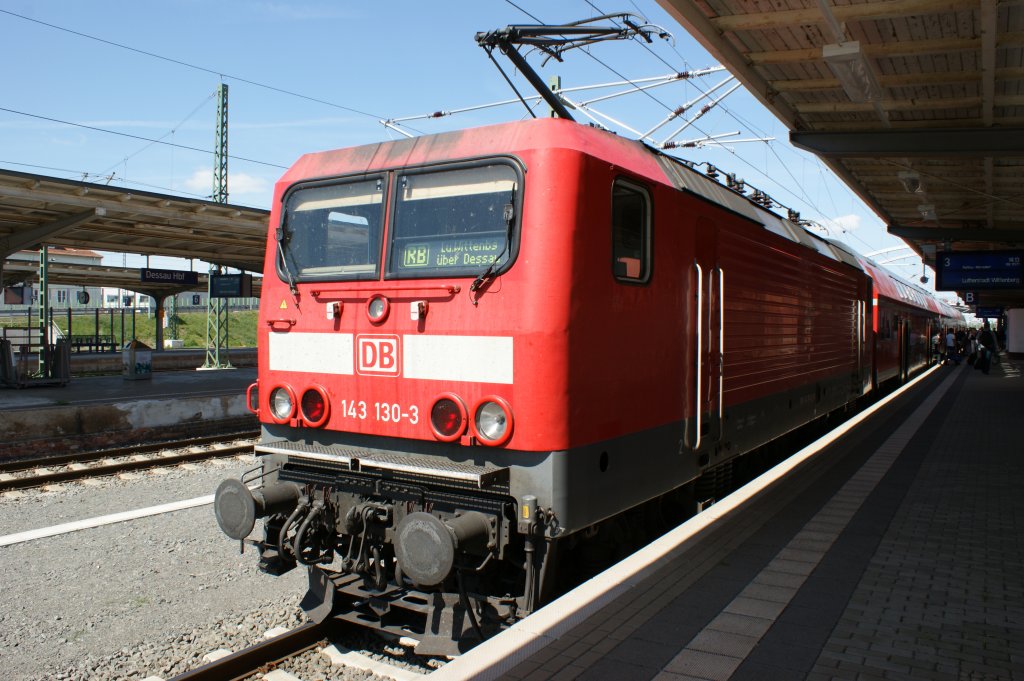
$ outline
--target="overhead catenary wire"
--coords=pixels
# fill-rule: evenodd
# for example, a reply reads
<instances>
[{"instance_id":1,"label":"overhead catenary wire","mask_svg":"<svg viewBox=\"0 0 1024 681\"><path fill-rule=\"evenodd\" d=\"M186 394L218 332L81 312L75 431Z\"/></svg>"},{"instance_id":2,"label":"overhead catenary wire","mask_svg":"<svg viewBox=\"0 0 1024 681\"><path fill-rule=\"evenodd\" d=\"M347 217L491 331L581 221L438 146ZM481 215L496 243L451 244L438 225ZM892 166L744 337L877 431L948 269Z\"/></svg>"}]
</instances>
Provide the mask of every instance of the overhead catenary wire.
<instances>
[{"instance_id":1,"label":"overhead catenary wire","mask_svg":"<svg viewBox=\"0 0 1024 681\"><path fill-rule=\"evenodd\" d=\"M615 69L594 55L588 50L585 49L582 51L599 64L623 80L629 80ZM767 172L763 172L758 168L748 161L734 152L726 149L730 153L736 158L750 167L766 178L774 182L774 179ZM672 111L671 107L652 95L650 92L637 88L637 90L668 111ZM694 123L691 123L691 125L707 138L711 136ZM601 10L587 0L587 4L591 5L596 11L601 12ZM771 197L765 196L768 200L772 200ZM786 190L783 185L781 189ZM813 205L810 207L817 209ZM787 192L794 196L791 192Z\"/></svg>"},{"instance_id":2,"label":"overhead catenary wire","mask_svg":"<svg viewBox=\"0 0 1024 681\"><path fill-rule=\"evenodd\" d=\"M633 85L633 91L641 92L647 96L660 106L672 114L676 111L654 96L644 88L637 85L635 81L627 78L609 65L597 57L589 49L582 49L584 53L603 67L624 81ZM595 114L635 134L641 139L645 136L629 126L622 123L597 111L592 116L584 107L580 112L596 122ZM712 140L714 138L695 124L695 121L707 112L708 108L705 108L700 114L687 123L687 127L691 126L704 135L704 139ZM723 147L741 161L770 180L773 179L766 172L762 172L755 166L745 159L735 154L733 150ZM539 23L544 23L539 18L525 10L511 0L505 1ZM591 2L587 0L587 4L601 15L606 16L604 12ZM760 194L764 200L772 201L773 200L762 192ZM661 62L674 69L673 65L658 57ZM646 44L641 43L648 51L657 56ZM678 130L673 136L677 135L682 130ZM710 93L704 93L704 98Z\"/></svg>"},{"instance_id":3,"label":"overhead catenary wire","mask_svg":"<svg viewBox=\"0 0 1024 681\"><path fill-rule=\"evenodd\" d=\"M37 19L5 9L0 9L0 13L58 31L142 55L148 58L161 60L172 64L248 84L257 87L337 108L381 120L376 115L342 104L315 97L309 96L250 79L222 73L220 70L162 55L125 44ZM783 187L784 191L818 212L823 213L809 196L803 184L794 180L789 188ZM165 134L158 142L145 137L128 135L114 131L104 130L107 132L132 137L149 142L146 148L156 143L193 151L201 151L195 148L169 143L164 140ZM774 181L773 177L730 149L725 148L726 151L756 171L759 175ZM642 40L636 41L657 60L674 70L675 66L671 64ZM768 142L768 148L792 179L792 174L788 165L782 161L777 150L777 145ZM722 110L745 125L749 130L756 131L757 127L745 121L728 107L722 104ZM513 0L506 0L507 4L539 23L544 23ZM231 158L282 168L286 166L232 156ZM598 14L605 14L593 1L584 0ZM673 44L672 49L685 65L686 61ZM630 0L631 4L643 15L635 0ZM592 58L607 69L609 67L591 54ZM669 109L662 101L658 104ZM531 111L537 104L527 108ZM694 126L699 131L703 133L699 126ZM403 135L408 134L404 131L398 131ZM701 86L695 85L699 92ZM707 138L712 137L704 133ZM655 102L659 101L652 96Z\"/></svg>"},{"instance_id":4,"label":"overhead catenary wire","mask_svg":"<svg viewBox=\"0 0 1024 681\"><path fill-rule=\"evenodd\" d=\"M663 109L671 113L674 109L647 91L635 85L633 81L603 61L586 48L581 51L604 68L626 82L634 84L635 89L645 95ZM740 161L770 181L775 182L774 178L728 148L722 147ZM544 24L542 20L524 9L511 0L506 0L506 2L539 23ZM641 43L647 50L670 68L676 69L675 67L659 57L646 44ZM588 5L602 16L606 13L589 0L585 0ZM707 138L712 137L698 125L691 123L690 125ZM805 201L785 187L780 185L781 189L800 201ZM812 202L807 201L807 205L817 212L822 213ZM703 92L698 85L694 86L698 91ZM639 135L636 131L624 126L632 132Z\"/></svg>"},{"instance_id":5,"label":"overhead catenary wire","mask_svg":"<svg viewBox=\"0 0 1024 681\"><path fill-rule=\"evenodd\" d=\"M758 126L734 112L726 104L721 104L720 108L732 118L755 134L762 137L771 137L768 133L759 129ZM646 44L640 43L650 54L670 68L676 68L668 62L655 52ZM589 0L584 0L596 11L601 12L601 10ZM680 58L685 65L687 61L673 46L673 50ZM772 149L779 161L783 163L774 150L777 145L768 145ZM640 12L639 8L634 0L631 0L631 4ZM800 157L791 147L783 147ZM813 207L813 203L808 200L808 205ZM695 86L699 91L699 86ZM798 182L796 186L800 186Z\"/></svg>"},{"instance_id":6,"label":"overhead catenary wire","mask_svg":"<svg viewBox=\"0 0 1024 681\"><path fill-rule=\"evenodd\" d=\"M671 113L677 110L671 107L654 96L644 88L637 85L635 81L626 77L597 57L589 49L583 49L582 51L607 70L614 74L625 82L633 85L633 91L641 92L667 111ZM536 21L543 23L540 19L525 10L511 0L506 0L506 2L522 12ZM588 0L586 0L588 5L597 12L603 16L608 16L599 8ZM643 138L643 135L629 127L624 125L613 119L608 119L627 129ZM711 136L698 126L692 125L707 138ZM659 57L660 61L669 67L675 69L675 67ZM644 42L639 43L644 46L653 55L657 56ZM766 173L765 177L770 177Z\"/></svg>"},{"instance_id":7,"label":"overhead catenary wire","mask_svg":"<svg viewBox=\"0 0 1024 681\"><path fill-rule=\"evenodd\" d=\"M631 94L636 92L640 92L646 95L669 112L669 116L667 121L678 115L683 108L673 110L648 92L650 86L640 86L638 82L627 78L594 55L589 49L589 43L581 45L576 45L586 54L606 69L610 71L623 80L623 82L632 85L632 89L611 95L603 96L587 102L574 102L566 97L563 90L551 89L558 95L559 99L564 101L572 106L583 115L591 119L594 123L600 127L604 127L598 118L600 118L634 134L640 139L644 139L648 136L638 131L629 125L589 107L589 103L606 99L624 94ZM694 116L683 126L677 130L668 138L662 143L658 145L661 148L673 148L680 145L671 143L670 140L691 125L704 134L705 139L711 140L713 138L695 125L696 120L700 118L720 102L724 96L719 98L703 108L698 114ZM609 19L617 25L618 23L617 19L618 15L612 15L604 13L592 3L587 3L594 9L600 13L599 17L592 19L575 22L573 26L591 21L595 21L601 19ZM510 0L506 0L507 3L514 7L539 23L543 25L543 22L537 17ZM520 94L506 74L499 68L499 70L516 92L525 106L526 102ZM683 79L689 75L685 72L676 72L677 79ZM706 69L705 73L713 72L717 70L724 70L724 67L717 67L713 69ZM672 37L662 29L658 37ZM646 23L646 19L642 17L637 17L643 21L645 26L654 26ZM627 24L630 28L635 28L628 21L623 18L623 22ZM661 61L671 68L673 66L661 58ZM730 93L739 87L738 84L725 94ZM704 94L701 98L708 96L710 92ZM644 39L649 40L646 34L643 35ZM488 53L493 61L489 48ZM548 55L554 54L556 56L560 53L552 53ZM551 27L555 29L557 33L557 27ZM726 82L733 79L730 77ZM632 36L635 39L637 35ZM550 53L549 49L545 51ZM655 128L660 127L663 123Z\"/></svg>"},{"instance_id":8,"label":"overhead catenary wire","mask_svg":"<svg viewBox=\"0 0 1024 681\"><path fill-rule=\"evenodd\" d=\"M8 160L0 159L0 164L64 173L74 176L81 177L87 177L91 174L86 171L12 161ZM165 192L171 192L203 199L208 199L210 196L151 184L118 177L117 181L122 183L135 185Z\"/></svg>"},{"instance_id":9,"label":"overhead catenary wire","mask_svg":"<svg viewBox=\"0 0 1024 681\"><path fill-rule=\"evenodd\" d=\"M215 97L215 93L211 93L184 118L175 125L166 133L155 140L148 143L133 153L126 156L117 163L96 175L104 176L126 162L169 136L174 135L179 128Z\"/></svg>"},{"instance_id":10,"label":"overhead catenary wire","mask_svg":"<svg viewBox=\"0 0 1024 681\"><path fill-rule=\"evenodd\" d=\"M806 193L802 184L796 181L791 172L788 165L779 157L777 150L777 144L772 144L772 138L765 140L767 147L793 181L793 185L802 196L783 185L779 185L782 190L821 215L826 215ZM728 106L723 104L720 108L728 115L755 134L761 137L770 137L756 126L731 110ZM770 175L730 149L722 147L736 159L743 163L767 179L777 183ZM671 68L676 68L660 56L648 45L638 40L641 46L657 59ZM851 231L843 230L849 235L866 246L870 249L870 245ZM597 13L604 14L603 10L590 0L584 0ZM826 182L823 183L832 203L834 212L838 212ZM802 158L796 151L783 145L788 150L798 157ZM632 6L642 13L635 1L631 0ZM696 90L701 91L699 84L693 83ZM686 60L672 47L685 64ZM702 134L708 134L695 125ZM820 159L817 159L820 167Z\"/></svg>"},{"instance_id":11,"label":"overhead catenary wire","mask_svg":"<svg viewBox=\"0 0 1024 681\"><path fill-rule=\"evenodd\" d=\"M523 102L518 98L511 98L487 103L451 109L438 110L430 113L391 118L380 121L382 125L394 129L394 124L400 124L408 121L432 119L505 106ZM636 79L636 83L649 83L644 87L658 87L682 80L707 75L723 70L723 67L712 67L706 69L675 73ZM558 95L574 92L582 92L625 85L626 81L611 82L583 85L564 88L553 87L552 91ZM580 102L581 105L588 106L593 103L634 93L635 89L623 90ZM523 95L527 102L541 103L543 99L540 95ZM403 134L407 134L403 131L399 130Z\"/></svg>"},{"instance_id":12,"label":"overhead catenary wire","mask_svg":"<svg viewBox=\"0 0 1024 681\"><path fill-rule=\"evenodd\" d=\"M689 127L694 126L697 121L721 102L725 98L742 86L737 81L730 89L701 108L695 115L690 118L682 125L664 139L661 143L661 148L667 148L673 139ZM723 81L722 85L733 79L731 78Z\"/></svg>"},{"instance_id":13,"label":"overhead catenary wire","mask_svg":"<svg viewBox=\"0 0 1024 681\"><path fill-rule=\"evenodd\" d=\"M90 130L149 142L206 154L212 154L213 150L189 146L141 136L63 120L51 117L0 107L1 111L66 125L77 127ZM228 156L233 159L287 170L288 166L232 155Z\"/></svg>"},{"instance_id":14,"label":"overhead catenary wire","mask_svg":"<svg viewBox=\"0 0 1024 681\"><path fill-rule=\"evenodd\" d=\"M381 117L358 109L315 97L299 93L238 76L232 75L216 69L209 68L151 52L82 32L74 30L27 16L5 9L0 9L0 13L4 14L84 38L137 53L149 57L192 69L268 90L351 112L376 119Z\"/></svg>"},{"instance_id":15,"label":"overhead catenary wire","mask_svg":"<svg viewBox=\"0 0 1024 681\"><path fill-rule=\"evenodd\" d=\"M780 184L778 186L785 192L797 200L805 204L820 215L826 214L818 208L806 193L801 185L793 176L788 166L779 156L775 149L775 145L771 144L774 138L770 138L764 140L771 152L790 176L793 181L793 186L797 188L803 195L802 197L784 185ZM717 145L729 153L735 158L752 169L760 175L776 184L777 180L769 175L766 169L763 171L752 163L725 146ZM723 111L735 119L756 134L766 138L757 128L734 113L727 106L722 106ZM583 50L587 55L606 68L620 77L623 77L618 72L607 65L587 50ZM659 56L645 43L638 41L645 49L658 59L673 69L674 67ZM858 235L849 230L843 230L846 234L860 242L870 249L872 247ZM584 0L590 7L600 14L605 14L602 10L589 0ZM667 109L668 107L662 102L649 93L643 92L651 99ZM699 126L693 126L707 138L711 137L709 134L701 130ZM829 190L827 181L823 183L831 201L831 193ZM763 198L772 201L772 197L762 194ZM700 86L694 83L694 87L701 92ZM835 203L832 199L833 208L835 209ZM827 220L831 223L835 220ZM636 7L635 1L633 4Z\"/></svg>"}]
</instances>

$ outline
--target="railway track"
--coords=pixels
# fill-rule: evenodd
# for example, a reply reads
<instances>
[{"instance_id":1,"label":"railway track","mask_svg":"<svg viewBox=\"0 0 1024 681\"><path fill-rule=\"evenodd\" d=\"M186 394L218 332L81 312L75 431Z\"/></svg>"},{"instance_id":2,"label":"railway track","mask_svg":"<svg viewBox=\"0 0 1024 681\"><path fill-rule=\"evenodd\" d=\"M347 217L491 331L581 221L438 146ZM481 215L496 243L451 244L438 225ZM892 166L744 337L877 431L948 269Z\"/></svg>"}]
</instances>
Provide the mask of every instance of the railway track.
<instances>
[{"instance_id":1,"label":"railway track","mask_svg":"<svg viewBox=\"0 0 1024 681\"><path fill-rule=\"evenodd\" d=\"M328 629L325 624L308 623L243 650L231 654L173 678L172 681L233 681L237 679L244 679L266 666L275 665L286 659L318 646L327 637Z\"/></svg>"},{"instance_id":2,"label":"railway track","mask_svg":"<svg viewBox=\"0 0 1024 681\"><path fill-rule=\"evenodd\" d=\"M316 650L330 659L332 666L347 667L368 672L397 681L412 681L425 678L425 674L379 661L357 652L339 649L332 641L354 627L343 622L329 621L320 624L308 623L272 637L258 644L212 661L202 666L174 677L170 681L240 681L244 679L264 678L262 674L287 666L288 661L310 651ZM296 679L300 677L278 671L279 678ZM323 678L318 673L316 678Z\"/></svg>"},{"instance_id":3,"label":"railway track","mask_svg":"<svg viewBox=\"0 0 1024 681\"><path fill-rule=\"evenodd\" d=\"M0 492L37 487L85 478L109 476L132 471L171 466L214 458L234 456L251 452L253 447L252 442L222 446L215 445L228 441L237 442L244 439L254 439L257 435L256 431L228 435L211 436L90 452L86 452L0 464Z\"/></svg>"}]
</instances>

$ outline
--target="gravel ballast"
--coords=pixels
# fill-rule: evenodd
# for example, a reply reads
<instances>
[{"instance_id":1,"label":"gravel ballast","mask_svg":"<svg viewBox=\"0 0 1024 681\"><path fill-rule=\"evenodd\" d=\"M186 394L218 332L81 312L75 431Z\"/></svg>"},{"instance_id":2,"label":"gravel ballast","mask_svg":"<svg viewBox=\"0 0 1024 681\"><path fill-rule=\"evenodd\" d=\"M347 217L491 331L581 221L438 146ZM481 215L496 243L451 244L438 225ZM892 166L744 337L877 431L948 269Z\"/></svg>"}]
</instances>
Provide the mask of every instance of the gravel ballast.
<instances>
[{"instance_id":1,"label":"gravel ballast","mask_svg":"<svg viewBox=\"0 0 1024 681\"><path fill-rule=\"evenodd\" d=\"M294 627L306 621L298 606L306 587L305 571L296 569L279 578L258 572L256 552L250 548L241 556L238 544L221 534L209 505L191 509L0 547L3 604L0 615L0 656L5 679L142 679L152 675L168 678L203 664L202 656L221 647L234 651L262 640L264 633L275 626ZM165 474L138 474L137 480L105 480L96 485L67 484L52 492L31 491L0 496L0 536L211 494L221 480L253 467L254 461L227 460L197 465L194 470L171 469ZM331 668L317 655L308 655L293 673L304 678L365 679L377 677L359 670ZM431 662L403 652L395 646L390 651L416 671L430 672ZM363 652L377 651L387 656L389 647L371 634L362 635ZM356 648L350 639L343 644Z\"/></svg>"}]
</instances>

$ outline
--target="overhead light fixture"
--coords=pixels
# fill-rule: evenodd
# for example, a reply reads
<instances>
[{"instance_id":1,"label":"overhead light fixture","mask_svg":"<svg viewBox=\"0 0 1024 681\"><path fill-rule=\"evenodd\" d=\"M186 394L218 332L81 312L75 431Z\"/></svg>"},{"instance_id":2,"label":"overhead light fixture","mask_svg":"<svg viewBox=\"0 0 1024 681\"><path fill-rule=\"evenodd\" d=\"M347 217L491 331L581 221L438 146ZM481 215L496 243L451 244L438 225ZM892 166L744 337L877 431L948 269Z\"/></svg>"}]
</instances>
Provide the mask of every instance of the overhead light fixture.
<instances>
[{"instance_id":1,"label":"overhead light fixture","mask_svg":"<svg viewBox=\"0 0 1024 681\"><path fill-rule=\"evenodd\" d=\"M918 207L919 212L923 219L933 221L937 220L937 216L935 210L935 206L932 204L920 204Z\"/></svg>"},{"instance_id":2,"label":"overhead light fixture","mask_svg":"<svg viewBox=\"0 0 1024 681\"><path fill-rule=\"evenodd\" d=\"M898 174L898 178L905 190L909 193L923 193L923 187L918 173L914 171L900 171Z\"/></svg>"},{"instance_id":3,"label":"overhead light fixture","mask_svg":"<svg viewBox=\"0 0 1024 681\"><path fill-rule=\"evenodd\" d=\"M855 102L876 102L882 100L882 92L861 50L859 41L842 42L844 43L824 45L822 49L822 56L826 64L838 80L848 97Z\"/></svg>"}]
</instances>

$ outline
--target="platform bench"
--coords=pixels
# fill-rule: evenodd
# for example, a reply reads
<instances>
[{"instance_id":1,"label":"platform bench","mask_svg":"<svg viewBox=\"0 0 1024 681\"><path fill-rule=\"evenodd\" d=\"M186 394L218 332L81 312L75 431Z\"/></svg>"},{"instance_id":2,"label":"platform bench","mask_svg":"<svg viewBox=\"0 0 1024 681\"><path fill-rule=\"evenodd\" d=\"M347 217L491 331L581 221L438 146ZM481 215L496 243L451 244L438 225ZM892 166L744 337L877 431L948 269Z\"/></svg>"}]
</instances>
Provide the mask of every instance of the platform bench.
<instances>
[{"instance_id":1,"label":"platform bench","mask_svg":"<svg viewBox=\"0 0 1024 681\"><path fill-rule=\"evenodd\" d=\"M69 344L75 352L81 352L85 351L92 352L117 352L117 344L112 335L76 334L72 334L69 338Z\"/></svg>"}]
</instances>

